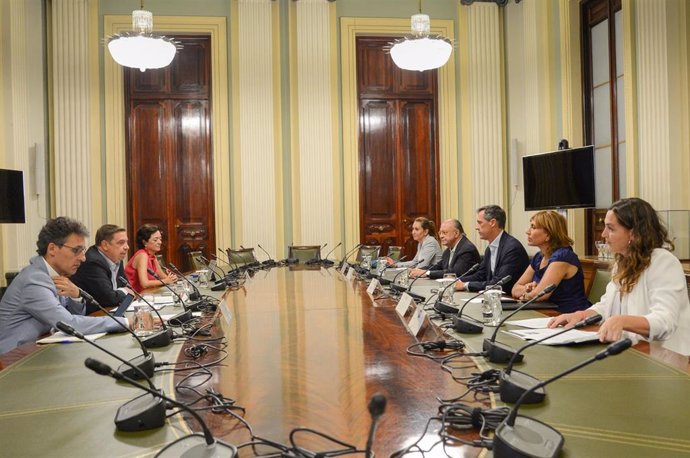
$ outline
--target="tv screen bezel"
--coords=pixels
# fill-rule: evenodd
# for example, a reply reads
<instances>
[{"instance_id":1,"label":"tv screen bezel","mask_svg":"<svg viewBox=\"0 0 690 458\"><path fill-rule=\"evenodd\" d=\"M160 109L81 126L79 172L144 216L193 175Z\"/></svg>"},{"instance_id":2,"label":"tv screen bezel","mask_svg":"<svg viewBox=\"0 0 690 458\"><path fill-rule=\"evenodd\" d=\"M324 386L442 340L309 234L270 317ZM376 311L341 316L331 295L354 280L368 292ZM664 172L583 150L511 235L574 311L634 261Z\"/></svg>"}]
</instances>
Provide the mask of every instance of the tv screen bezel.
<instances>
[{"instance_id":1,"label":"tv screen bezel","mask_svg":"<svg viewBox=\"0 0 690 458\"><path fill-rule=\"evenodd\" d=\"M22 224L26 223L26 215L24 185L24 172L20 170L4 169L0 169L0 174L14 175L18 175L20 178L21 191L18 196L8 196L8 200L12 200L21 199L21 214L17 213L13 213L6 218L3 218L2 212L0 212L0 224ZM4 205L8 202L2 202L3 197L0 195L0 204Z\"/></svg>"},{"instance_id":2,"label":"tv screen bezel","mask_svg":"<svg viewBox=\"0 0 690 458\"><path fill-rule=\"evenodd\" d=\"M596 188L595 184L596 176L594 152L594 145L588 145L586 146L557 150L523 156L523 183L525 211L554 210L563 209L592 208L596 208ZM582 154L585 153L590 153L585 160L591 159L591 174L592 180L591 185L592 193L592 202L586 202L570 203L561 205L539 206L528 206L528 195L527 176L525 163L531 159L537 157L541 157L547 155L570 154Z\"/></svg>"}]
</instances>

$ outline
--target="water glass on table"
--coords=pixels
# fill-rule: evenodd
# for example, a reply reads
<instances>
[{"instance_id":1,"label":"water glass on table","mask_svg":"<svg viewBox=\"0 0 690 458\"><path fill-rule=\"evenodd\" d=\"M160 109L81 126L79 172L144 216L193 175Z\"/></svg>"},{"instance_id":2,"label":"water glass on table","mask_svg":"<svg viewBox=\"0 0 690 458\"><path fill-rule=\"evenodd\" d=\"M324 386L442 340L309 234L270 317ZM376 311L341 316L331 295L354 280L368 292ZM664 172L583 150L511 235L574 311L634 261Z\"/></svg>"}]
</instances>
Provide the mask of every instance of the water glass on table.
<instances>
[{"instance_id":1,"label":"water glass on table","mask_svg":"<svg viewBox=\"0 0 690 458\"><path fill-rule=\"evenodd\" d=\"M455 287L449 286L457 281L457 275L454 273L445 273L443 277L442 286L443 294L442 301L449 304L453 304L454 302Z\"/></svg>"}]
</instances>

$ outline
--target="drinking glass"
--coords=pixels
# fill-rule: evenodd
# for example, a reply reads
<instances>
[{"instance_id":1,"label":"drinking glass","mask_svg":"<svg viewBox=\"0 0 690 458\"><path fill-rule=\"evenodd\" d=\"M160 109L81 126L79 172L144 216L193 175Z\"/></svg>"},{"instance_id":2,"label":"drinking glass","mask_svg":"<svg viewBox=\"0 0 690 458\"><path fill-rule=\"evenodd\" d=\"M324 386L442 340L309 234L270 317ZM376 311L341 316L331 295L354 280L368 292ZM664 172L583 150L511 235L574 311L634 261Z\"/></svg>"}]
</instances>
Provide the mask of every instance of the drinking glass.
<instances>
[{"instance_id":1,"label":"drinking glass","mask_svg":"<svg viewBox=\"0 0 690 458\"><path fill-rule=\"evenodd\" d=\"M606 243L604 241L598 240L596 241L595 242L595 246L597 250L598 255L598 259L605 259L606 255L604 251Z\"/></svg>"},{"instance_id":2,"label":"drinking glass","mask_svg":"<svg viewBox=\"0 0 690 458\"><path fill-rule=\"evenodd\" d=\"M502 312L502 305L500 300L502 295L502 289L491 289L484 293L482 304L482 315L484 324L488 326L496 326L500 323Z\"/></svg>"},{"instance_id":3,"label":"drinking glass","mask_svg":"<svg viewBox=\"0 0 690 458\"><path fill-rule=\"evenodd\" d=\"M155 332L154 327L153 313L150 307L144 304L145 305L136 305L134 308L134 333L140 337L149 336Z\"/></svg>"},{"instance_id":4,"label":"drinking glass","mask_svg":"<svg viewBox=\"0 0 690 458\"><path fill-rule=\"evenodd\" d=\"M455 288L450 285L454 284L457 280L457 275L454 273L445 273L443 279L442 283L443 293L442 301L449 304L454 304L454 298Z\"/></svg>"}]
</instances>

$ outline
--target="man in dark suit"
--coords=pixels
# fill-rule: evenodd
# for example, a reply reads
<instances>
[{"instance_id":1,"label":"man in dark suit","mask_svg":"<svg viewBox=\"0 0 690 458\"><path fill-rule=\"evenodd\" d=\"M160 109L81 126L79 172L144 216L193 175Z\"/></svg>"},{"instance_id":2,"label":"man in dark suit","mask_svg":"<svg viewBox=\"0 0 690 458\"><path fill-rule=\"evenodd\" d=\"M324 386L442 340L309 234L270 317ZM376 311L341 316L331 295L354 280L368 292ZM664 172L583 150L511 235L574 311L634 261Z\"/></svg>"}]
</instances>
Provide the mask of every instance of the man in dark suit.
<instances>
[{"instance_id":1,"label":"man in dark suit","mask_svg":"<svg viewBox=\"0 0 690 458\"><path fill-rule=\"evenodd\" d=\"M480 256L476 247L465 235L464 230L460 222L456 219L450 219L442 223L439 230L439 237L442 243L446 248L442 255L441 260L427 270L418 268L414 269L410 272L410 276L415 278L421 275L427 276L432 279L442 278L447 273L454 273L459 277L477 263L481 262Z\"/></svg>"},{"instance_id":2,"label":"man in dark suit","mask_svg":"<svg viewBox=\"0 0 690 458\"><path fill-rule=\"evenodd\" d=\"M116 307L126 296L129 291L125 288L119 288L118 278L125 276L123 262L129 249L126 229L107 223L96 231L95 244L86 251L86 260L70 279L77 286L92 295L94 299L104 307ZM99 309L90 303L87 307L87 313L91 313Z\"/></svg>"},{"instance_id":3,"label":"man in dark suit","mask_svg":"<svg viewBox=\"0 0 690 458\"><path fill-rule=\"evenodd\" d=\"M80 290L68 279L85 259L87 229L79 222L63 216L47 221L38 236L37 245L38 256L31 258L29 266L25 267L12 282L0 301L0 354L28 342L35 342L37 338L53 329L58 321L63 321L85 335L103 332L123 332L122 327L109 317L94 317L84 316L85 306L80 297ZM127 318L116 318L123 326L129 326Z\"/></svg>"},{"instance_id":4,"label":"man in dark suit","mask_svg":"<svg viewBox=\"0 0 690 458\"><path fill-rule=\"evenodd\" d=\"M477 209L476 231L478 231L480 238L489 242L480 269L475 273L456 283L456 290L479 291L507 276L511 275L511 280L502 287L503 291L511 292L513 286L523 273L529 264L529 258L526 251L520 242L505 231L506 213L501 207L494 205L489 205Z\"/></svg>"}]
</instances>

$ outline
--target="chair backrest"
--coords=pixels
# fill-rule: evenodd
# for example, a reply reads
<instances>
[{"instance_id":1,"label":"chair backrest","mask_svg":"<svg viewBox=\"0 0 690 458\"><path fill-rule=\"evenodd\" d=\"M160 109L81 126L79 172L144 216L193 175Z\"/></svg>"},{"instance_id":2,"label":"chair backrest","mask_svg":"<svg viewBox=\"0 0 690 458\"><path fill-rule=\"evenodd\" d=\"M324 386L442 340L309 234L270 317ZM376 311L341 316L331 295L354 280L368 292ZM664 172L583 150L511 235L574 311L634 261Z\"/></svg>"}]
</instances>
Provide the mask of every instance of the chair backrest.
<instances>
[{"instance_id":1,"label":"chair backrest","mask_svg":"<svg viewBox=\"0 0 690 458\"><path fill-rule=\"evenodd\" d=\"M589 301L594 304L599 301L601 297L605 293L607 284L608 284L611 278L610 272L605 270L596 270L588 296Z\"/></svg>"},{"instance_id":2,"label":"chair backrest","mask_svg":"<svg viewBox=\"0 0 690 458\"><path fill-rule=\"evenodd\" d=\"M597 270L597 265L595 261L590 259L579 259L583 270L584 278L584 285L585 295L588 297L592 288L595 277Z\"/></svg>"},{"instance_id":3,"label":"chair backrest","mask_svg":"<svg viewBox=\"0 0 690 458\"><path fill-rule=\"evenodd\" d=\"M365 256L371 256L371 259L374 259L378 257L380 252L380 245L361 245L358 250L356 258L357 263L361 262Z\"/></svg>"},{"instance_id":4,"label":"chair backrest","mask_svg":"<svg viewBox=\"0 0 690 458\"><path fill-rule=\"evenodd\" d=\"M257 262L254 252L254 248L243 248L235 250L233 249L228 249L227 252L230 263L239 266L250 264Z\"/></svg>"},{"instance_id":5,"label":"chair backrest","mask_svg":"<svg viewBox=\"0 0 690 458\"><path fill-rule=\"evenodd\" d=\"M195 271L202 270L207 268L205 264L201 258L203 255L201 251L190 251L188 254L189 263Z\"/></svg>"},{"instance_id":6,"label":"chair backrest","mask_svg":"<svg viewBox=\"0 0 690 458\"><path fill-rule=\"evenodd\" d=\"M292 246L288 246L288 258L294 258L298 259L300 263L303 263L310 260L321 260L321 245L297 246Z\"/></svg>"},{"instance_id":7,"label":"chair backrest","mask_svg":"<svg viewBox=\"0 0 690 458\"><path fill-rule=\"evenodd\" d=\"M402 252L403 248L402 246L389 246L387 256L394 260L394 261L398 261L402 256Z\"/></svg>"}]
</instances>

